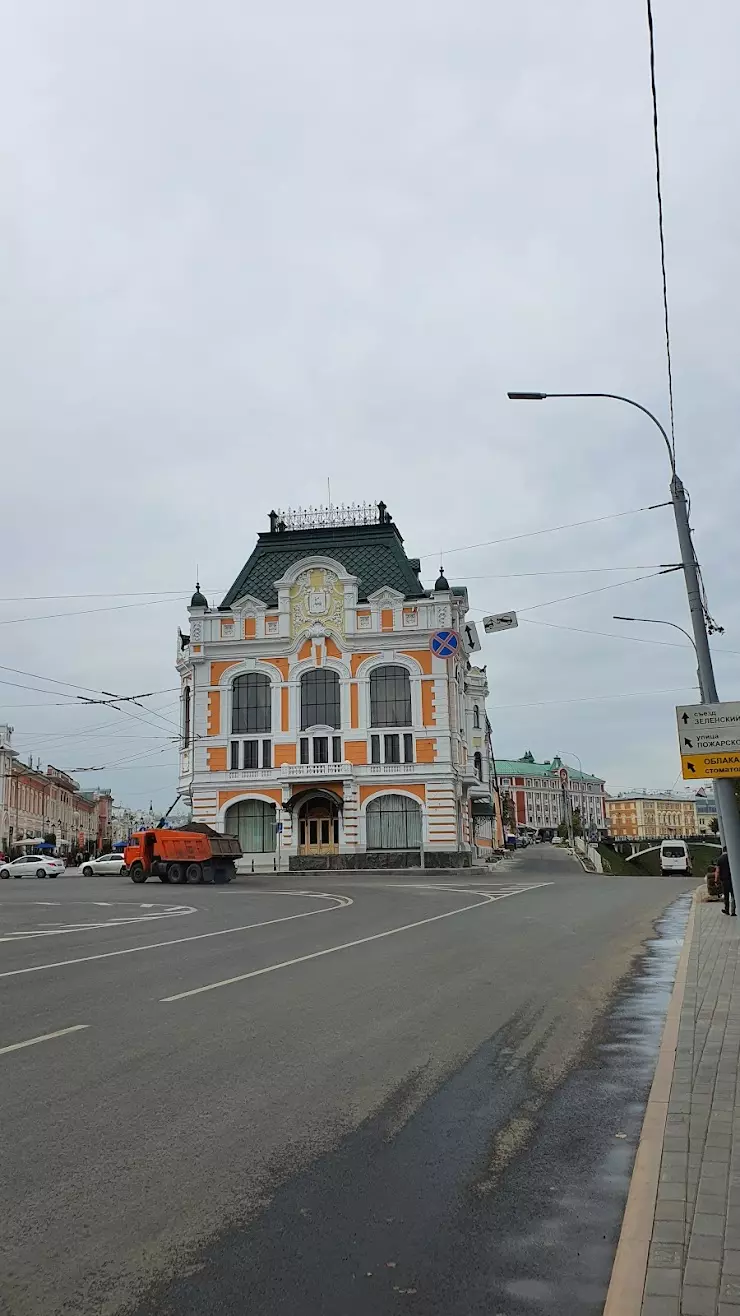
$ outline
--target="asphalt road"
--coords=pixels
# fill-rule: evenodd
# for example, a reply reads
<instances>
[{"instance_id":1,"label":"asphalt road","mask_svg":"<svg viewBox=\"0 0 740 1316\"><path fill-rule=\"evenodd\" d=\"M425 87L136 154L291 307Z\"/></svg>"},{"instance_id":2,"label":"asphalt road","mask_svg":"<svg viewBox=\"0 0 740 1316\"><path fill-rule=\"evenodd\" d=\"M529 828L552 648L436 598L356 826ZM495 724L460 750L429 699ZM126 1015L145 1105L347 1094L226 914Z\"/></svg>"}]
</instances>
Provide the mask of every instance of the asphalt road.
<instances>
[{"instance_id":1,"label":"asphalt road","mask_svg":"<svg viewBox=\"0 0 740 1316\"><path fill-rule=\"evenodd\" d=\"M0 883L0 1311L3 1316L106 1315L349 1316L553 1313L600 1313L680 935L686 880L586 877L564 853L545 845L515 855L487 875L424 874L266 879L220 887L135 886L122 876ZM669 906L673 911L658 940L653 927Z\"/></svg>"}]
</instances>

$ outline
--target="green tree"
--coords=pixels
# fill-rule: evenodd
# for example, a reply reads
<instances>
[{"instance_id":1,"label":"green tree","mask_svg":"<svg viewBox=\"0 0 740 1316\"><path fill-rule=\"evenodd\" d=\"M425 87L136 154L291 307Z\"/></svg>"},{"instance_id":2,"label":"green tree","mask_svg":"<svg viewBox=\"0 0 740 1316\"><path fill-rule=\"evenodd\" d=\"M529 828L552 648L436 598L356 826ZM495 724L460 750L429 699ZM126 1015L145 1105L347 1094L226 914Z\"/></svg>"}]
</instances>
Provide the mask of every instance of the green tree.
<instances>
[{"instance_id":1,"label":"green tree","mask_svg":"<svg viewBox=\"0 0 740 1316\"><path fill-rule=\"evenodd\" d=\"M719 830L719 824L717 818L712 818L710 825L710 830L714 835L718 834Z\"/></svg>"},{"instance_id":2,"label":"green tree","mask_svg":"<svg viewBox=\"0 0 740 1316\"><path fill-rule=\"evenodd\" d=\"M583 836L583 827L580 809L576 808L573 812L572 818L573 832L574 836Z\"/></svg>"},{"instance_id":3,"label":"green tree","mask_svg":"<svg viewBox=\"0 0 740 1316\"><path fill-rule=\"evenodd\" d=\"M569 829L567 821L561 821L557 828L557 835L564 840L569 839Z\"/></svg>"}]
</instances>

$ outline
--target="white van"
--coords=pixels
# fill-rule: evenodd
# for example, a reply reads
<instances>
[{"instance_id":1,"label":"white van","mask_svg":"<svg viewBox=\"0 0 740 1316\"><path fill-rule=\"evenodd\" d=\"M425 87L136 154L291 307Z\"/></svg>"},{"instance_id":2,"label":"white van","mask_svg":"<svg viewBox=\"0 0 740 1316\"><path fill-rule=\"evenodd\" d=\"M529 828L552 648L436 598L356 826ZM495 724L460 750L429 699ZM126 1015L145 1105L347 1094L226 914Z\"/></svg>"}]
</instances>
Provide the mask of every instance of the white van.
<instances>
[{"instance_id":1,"label":"white van","mask_svg":"<svg viewBox=\"0 0 740 1316\"><path fill-rule=\"evenodd\" d=\"M691 875L692 871L690 854L686 842L680 840L662 841L660 848L660 871L662 876L673 874L682 874Z\"/></svg>"}]
</instances>

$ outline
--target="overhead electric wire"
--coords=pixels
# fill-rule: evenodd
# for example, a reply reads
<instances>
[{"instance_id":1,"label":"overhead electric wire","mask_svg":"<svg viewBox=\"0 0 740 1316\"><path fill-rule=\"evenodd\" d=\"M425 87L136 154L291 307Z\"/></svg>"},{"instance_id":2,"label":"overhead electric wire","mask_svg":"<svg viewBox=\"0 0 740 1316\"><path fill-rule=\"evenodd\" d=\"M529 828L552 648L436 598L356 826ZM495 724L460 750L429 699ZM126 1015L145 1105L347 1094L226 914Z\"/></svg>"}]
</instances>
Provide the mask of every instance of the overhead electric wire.
<instances>
[{"instance_id":1,"label":"overhead electric wire","mask_svg":"<svg viewBox=\"0 0 740 1316\"><path fill-rule=\"evenodd\" d=\"M171 604L187 600L187 594L179 597L159 598L142 602L137 602L106 607L77 610L72 610L55 614L43 614L27 617L0 619L1 626L34 622L44 620L58 619L121 610L156 606L160 604Z\"/></svg>"},{"instance_id":2,"label":"overhead electric wire","mask_svg":"<svg viewBox=\"0 0 740 1316\"><path fill-rule=\"evenodd\" d=\"M28 601L48 601L69 599L106 598L129 598L146 597L157 595L182 596L187 592L184 588L174 590L138 590L118 592L103 591L59 594L51 594L36 596L6 596L0 597L0 603ZM217 593L223 591L213 590L209 588L208 592Z\"/></svg>"},{"instance_id":3,"label":"overhead electric wire","mask_svg":"<svg viewBox=\"0 0 740 1316\"><path fill-rule=\"evenodd\" d=\"M666 567L670 564L647 564L613 567L599 567L572 569L559 569L543 571L514 572L506 573L488 573L481 575L467 575L463 577L449 576L450 581L454 583L464 583L471 580L498 579L508 579L557 575L590 574L611 572L644 571Z\"/></svg>"},{"instance_id":4,"label":"overhead electric wire","mask_svg":"<svg viewBox=\"0 0 740 1316\"><path fill-rule=\"evenodd\" d=\"M557 598L518 608L514 610L519 614L560 603L612 590L625 585L650 579L682 569L680 565L663 568L658 571L616 582L600 587L570 595ZM483 609L476 607L470 611L484 613Z\"/></svg>"},{"instance_id":5,"label":"overhead electric wire","mask_svg":"<svg viewBox=\"0 0 740 1316\"><path fill-rule=\"evenodd\" d=\"M655 640L636 635L597 631L591 629L544 621L538 619L522 618L523 623L582 634L662 647L671 647L683 650L690 650L692 646L678 642ZM740 651L721 649L712 649L712 657L736 656L740 657Z\"/></svg>"},{"instance_id":6,"label":"overhead electric wire","mask_svg":"<svg viewBox=\"0 0 740 1316\"><path fill-rule=\"evenodd\" d=\"M14 673L28 676L36 680L48 682L95 694L106 694L102 690L77 683L34 673L24 669L18 669L0 663L0 669ZM153 697L163 693L172 693L180 687L168 687L162 689L144 693L134 696L116 696L116 698L124 698L128 699L135 698ZM68 696L76 698L78 696Z\"/></svg>"},{"instance_id":7,"label":"overhead electric wire","mask_svg":"<svg viewBox=\"0 0 740 1316\"><path fill-rule=\"evenodd\" d=\"M655 159L655 170L662 283L664 323L670 419L671 445L675 464L675 429L671 347L668 300L664 225L658 116L658 108L655 63L655 45L653 17L651 0L646 0L649 46L650 74L653 115L653 135Z\"/></svg>"},{"instance_id":8,"label":"overhead electric wire","mask_svg":"<svg viewBox=\"0 0 740 1316\"><path fill-rule=\"evenodd\" d=\"M582 703L588 703L626 699L639 698L661 694L674 694L697 689L696 684L682 687L655 689L646 691L628 692L608 695L557 700L537 701L505 705L490 704L494 712L505 711L511 709Z\"/></svg>"},{"instance_id":9,"label":"overhead electric wire","mask_svg":"<svg viewBox=\"0 0 740 1316\"><path fill-rule=\"evenodd\" d=\"M107 764L88 767L78 767L63 769L70 774L97 771L108 771L118 767L120 765L144 758L159 755L166 752L166 748L152 749L126 756Z\"/></svg>"},{"instance_id":10,"label":"overhead electric wire","mask_svg":"<svg viewBox=\"0 0 740 1316\"><path fill-rule=\"evenodd\" d=\"M670 501L656 504L565 524L543 528L538 530L526 532L469 545L434 551L420 555L421 560L438 556L447 557L454 553L486 547L584 526L638 514L671 505Z\"/></svg>"}]
</instances>

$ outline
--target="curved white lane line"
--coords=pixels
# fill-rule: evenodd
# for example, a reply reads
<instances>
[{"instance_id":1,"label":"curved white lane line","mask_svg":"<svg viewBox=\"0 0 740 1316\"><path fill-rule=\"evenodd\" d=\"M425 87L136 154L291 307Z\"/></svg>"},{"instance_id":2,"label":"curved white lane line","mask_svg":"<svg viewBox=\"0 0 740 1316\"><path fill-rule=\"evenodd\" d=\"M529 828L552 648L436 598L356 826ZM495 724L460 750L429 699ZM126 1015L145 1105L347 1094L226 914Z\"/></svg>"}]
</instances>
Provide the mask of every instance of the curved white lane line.
<instances>
[{"instance_id":1,"label":"curved white lane line","mask_svg":"<svg viewBox=\"0 0 740 1316\"><path fill-rule=\"evenodd\" d=\"M458 915L473 909L516 895L524 894L524 891L509 891L498 894L486 892L473 892L466 888L464 895L481 894L482 899L454 910L416 921L332 947L321 950L271 965L223 980L208 984L164 998L160 998L160 1003L171 1003L223 987L228 986L342 951L360 946Z\"/></svg>"},{"instance_id":2,"label":"curved white lane line","mask_svg":"<svg viewBox=\"0 0 740 1316\"><path fill-rule=\"evenodd\" d=\"M200 934L101 953L0 972L0 979L32 973L136 953L149 950L232 934L285 922L333 912L340 908L345 908L354 903L349 897L325 893L305 892L280 893L281 894L300 895L317 899L322 897L337 902L328 908L320 909L236 927L223 929ZM268 892L260 894L274 894Z\"/></svg>"},{"instance_id":3,"label":"curved white lane line","mask_svg":"<svg viewBox=\"0 0 740 1316\"><path fill-rule=\"evenodd\" d=\"M134 925L197 913L196 907L163 907L162 914L137 915L130 918L122 917L101 922L70 924L52 928L13 932L0 937L0 943L23 941L39 937L47 937L85 931L91 929L103 929Z\"/></svg>"}]
</instances>

